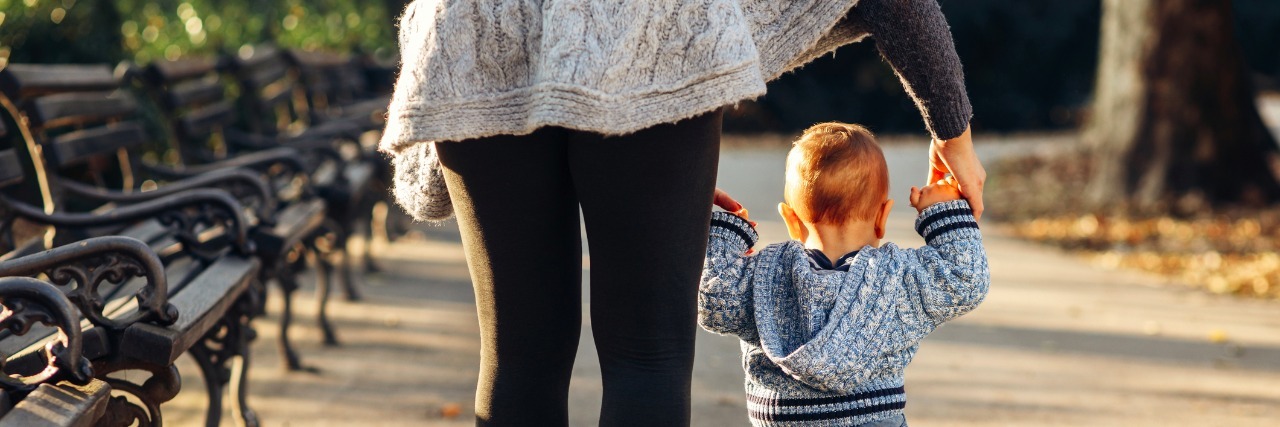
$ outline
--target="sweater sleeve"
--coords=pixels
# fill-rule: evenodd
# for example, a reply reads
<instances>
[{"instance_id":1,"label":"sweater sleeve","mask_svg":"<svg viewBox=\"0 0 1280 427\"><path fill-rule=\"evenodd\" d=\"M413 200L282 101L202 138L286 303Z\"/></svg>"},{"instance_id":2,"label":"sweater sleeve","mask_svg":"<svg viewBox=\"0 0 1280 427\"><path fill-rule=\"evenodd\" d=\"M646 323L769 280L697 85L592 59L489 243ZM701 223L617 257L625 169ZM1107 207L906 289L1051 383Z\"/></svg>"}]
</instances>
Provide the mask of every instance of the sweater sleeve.
<instances>
[{"instance_id":1,"label":"sweater sleeve","mask_svg":"<svg viewBox=\"0 0 1280 427\"><path fill-rule=\"evenodd\" d=\"M454 214L453 206L450 198L441 163L434 142L424 142L412 146L398 153L392 155L393 175L392 191L398 204L417 221L428 222L439 222L451 218Z\"/></svg>"},{"instance_id":2,"label":"sweater sleeve","mask_svg":"<svg viewBox=\"0 0 1280 427\"><path fill-rule=\"evenodd\" d=\"M849 17L853 25L870 32L880 53L893 69L916 104L932 137L940 141L960 136L968 126L973 114L971 105L965 89L963 70L947 23L937 0L861 0L852 10Z\"/></svg>"},{"instance_id":3,"label":"sweater sleeve","mask_svg":"<svg viewBox=\"0 0 1280 427\"><path fill-rule=\"evenodd\" d=\"M703 273L700 281L698 297L698 319L700 326L711 332L724 335L734 335L745 340L753 340L757 336L754 320L751 285L755 267L759 257L747 255L747 251L758 241L758 235L746 220L730 213L717 211L713 213Z\"/></svg>"},{"instance_id":4,"label":"sweater sleeve","mask_svg":"<svg viewBox=\"0 0 1280 427\"><path fill-rule=\"evenodd\" d=\"M904 250L904 254L912 259L902 264L907 265L905 283L916 288L921 307L926 317L936 325L958 317L970 311L983 301L990 285L989 269L979 229L968 202L964 200L955 200L932 205L922 211L916 222L916 230L925 238L926 246L916 249Z\"/></svg>"}]
</instances>

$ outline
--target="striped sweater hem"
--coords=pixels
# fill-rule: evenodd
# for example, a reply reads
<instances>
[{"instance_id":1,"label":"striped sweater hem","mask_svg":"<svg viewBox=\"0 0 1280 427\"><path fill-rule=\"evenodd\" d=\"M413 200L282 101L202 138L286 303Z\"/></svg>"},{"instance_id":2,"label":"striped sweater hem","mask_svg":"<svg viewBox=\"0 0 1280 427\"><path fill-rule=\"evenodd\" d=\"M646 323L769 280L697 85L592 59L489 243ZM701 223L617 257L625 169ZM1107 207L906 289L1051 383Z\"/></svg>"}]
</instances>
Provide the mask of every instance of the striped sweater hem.
<instances>
[{"instance_id":1,"label":"striped sweater hem","mask_svg":"<svg viewBox=\"0 0 1280 427\"><path fill-rule=\"evenodd\" d=\"M748 415L752 425L767 427L797 427L856 426L903 413L906 404L905 387L897 386L869 390L843 395L815 397L785 397L762 390L749 390L747 394Z\"/></svg>"}]
</instances>

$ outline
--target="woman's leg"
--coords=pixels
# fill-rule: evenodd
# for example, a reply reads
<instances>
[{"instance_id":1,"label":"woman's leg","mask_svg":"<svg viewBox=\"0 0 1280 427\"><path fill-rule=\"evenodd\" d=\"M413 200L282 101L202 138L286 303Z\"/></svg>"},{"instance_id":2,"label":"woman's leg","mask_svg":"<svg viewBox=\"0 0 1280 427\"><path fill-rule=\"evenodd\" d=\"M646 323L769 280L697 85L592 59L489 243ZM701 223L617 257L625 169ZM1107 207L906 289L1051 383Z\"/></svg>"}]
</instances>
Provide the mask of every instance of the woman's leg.
<instances>
[{"instance_id":1,"label":"woman's leg","mask_svg":"<svg viewBox=\"0 0 1280 427\"><path fill-rule=\"evenodd\" d=\"M481 364L476 400L477 425L494 426L526 425L567 426L567 393L581 325L581 247L578 205L569 172L566 133L563 129L544 129L527 136L501 136L457 143L439 143L437 147L459 225L476 296L482 339Z\"/></svg>"},{"instance_id":2,"label":"woman's leg","mask_svg":"<svg viewBox=\"0 0 1280 427\"><path fill-rule=\"evenodd\" d=\"M621 137L603 137L577 132L570 138L570 160L573 179L586 224L590 255L591 316L593 334L601 364L604 392L600 425L680 426L689 424L689 398L696 323L696 292L704 258L719 151L721 115L718 111L672 124L664 124Z\"/></svg>"}]
</instances>

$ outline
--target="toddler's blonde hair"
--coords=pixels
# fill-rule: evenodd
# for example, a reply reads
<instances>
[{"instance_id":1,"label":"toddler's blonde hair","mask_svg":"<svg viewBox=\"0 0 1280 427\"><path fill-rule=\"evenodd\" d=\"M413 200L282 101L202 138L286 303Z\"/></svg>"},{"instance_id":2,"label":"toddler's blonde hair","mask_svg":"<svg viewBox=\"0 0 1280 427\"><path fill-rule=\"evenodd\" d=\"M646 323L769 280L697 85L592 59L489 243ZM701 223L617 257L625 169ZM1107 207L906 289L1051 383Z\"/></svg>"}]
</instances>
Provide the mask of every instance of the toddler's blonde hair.
<instances>
[{"instance_id":1,"label":"toddler's blonde hair","mask_svg":"<svg viewBox=\"0 0 1280 427\"><path fill-rule=\"evenodd\" d=\"M883 153L872 133L861 125L833 122L812 125L795 142L787 157L785 199L803 222L840 225L850 219L871 221L875 219L881 205L888 197L888 169Z\"/></svg>"}]
</instances>

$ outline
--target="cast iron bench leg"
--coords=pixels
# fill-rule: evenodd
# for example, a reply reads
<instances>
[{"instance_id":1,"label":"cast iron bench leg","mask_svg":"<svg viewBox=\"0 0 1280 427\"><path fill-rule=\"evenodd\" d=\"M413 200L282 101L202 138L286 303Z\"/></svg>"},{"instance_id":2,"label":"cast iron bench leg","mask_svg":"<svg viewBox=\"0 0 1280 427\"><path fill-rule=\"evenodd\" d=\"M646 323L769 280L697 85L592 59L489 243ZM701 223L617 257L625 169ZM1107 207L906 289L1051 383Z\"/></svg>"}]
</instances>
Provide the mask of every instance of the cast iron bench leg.
<instances>
[{"instance_id":1,"label":"cast iron bench leg","mask_svg":"<svg viewBox=\"0 0 1280 427\"><path fill-rule=\"evenodd\" d=\"M235 343L239 357L231 364L230 379L230 392L234 398L232 404L232 412L242 427L260 427L260 421L255 411L250 408L248 402L248 375L251 364L251 348L250 344L256 337L256 333L250 324L256 304L252 295L246 294L237 304L240 313L245 313L240 318L239 326L242 332L238 334Z\"/></svg>"},{"instance_id":2,"label":"cast iron bench leg","mask_svg":"<svg viewBox=\"0 0 1280 427\"><path fill-rule=\"evenodd\" d=\"M327 309L329 297L331 290L331 282L330 278L333 273L333 267L327 256L319 251L313 250L308 252L309 263L316 268L317 304L317 322L323 334L324 345L335 347L338 343L335 332L327 316Z\"/></svg>"},{"instance_id":3,"label":"cast iron bench leg","mask_svg":"<svg viewBox=\"0 0 1280 427\"><path fill-rule=\"evenodd\" d=\"M238 299L232 309L221 318L216 325L188 350L199 367L206 384L208 403L205 423L207 427L216 427L220 425L223 406L223 392L230 389L233 400L233 413L237 418L237 424L245 426L255 427L259 424L256 415L247 405L247 375L249 363L249 349L248 342L254 333L249 323L254 306L251 295L246 293Z\"/></svg>"},{"instance_id":4,"label":"cast iron bench leg","mask_svg":"<svg viewBox=\"0 0 1280 427\"><path fill-rule=\"evenodd\" d=\"M298 288L296 273L289 271L277 278L280 283L283 303L283 309L281 314L279 335L278 339L282 356L288 370L292 371L313 370L303 367L299 357L293 348L289 336L289 330L292 320L292 306L293 294ZM285 270L292 267L285 266Z\"/></svg>"}]
</instances>

